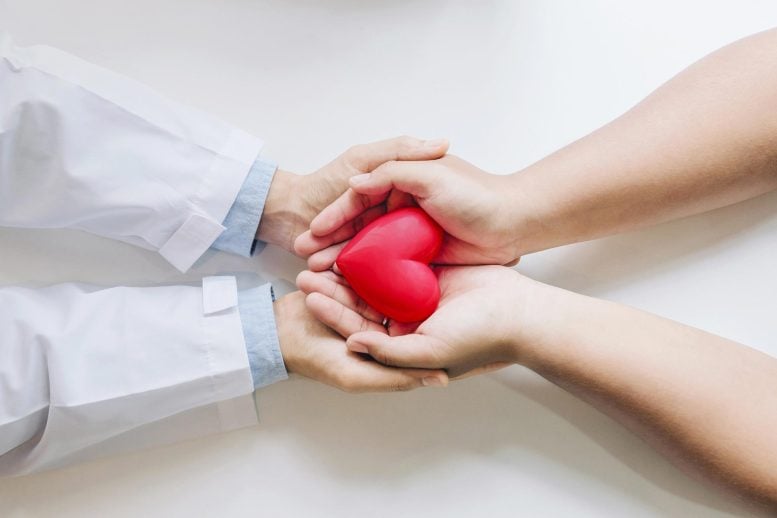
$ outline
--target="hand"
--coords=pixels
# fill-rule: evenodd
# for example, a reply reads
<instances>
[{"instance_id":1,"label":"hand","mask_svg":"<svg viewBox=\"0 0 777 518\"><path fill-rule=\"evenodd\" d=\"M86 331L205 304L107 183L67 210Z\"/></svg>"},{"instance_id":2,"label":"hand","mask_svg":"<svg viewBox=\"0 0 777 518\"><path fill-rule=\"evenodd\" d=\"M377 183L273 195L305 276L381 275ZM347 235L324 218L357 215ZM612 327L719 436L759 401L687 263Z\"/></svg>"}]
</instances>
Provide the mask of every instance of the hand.
<instances>
[{"instance_id":1,"label":"hand","mask_svg":"<svg viewBox=\"0 0 777 518\"><path fill-rule=\"evenodd\" d=\"M426 160L439 158L446 153L449 144L444 139L425 141L409 137L399 137L392 139L354 146L327 165L310 175L298 175L281 170L276 171L269 191L256 237L260 240L277 245L293 253L293 244L298 235L307 230L313 218L322 210L348 189L348 181L350 177L370 172L386 161L417 160Z\"/></svg>"},{"instance_id":2,"label":"hand","mask_svg":"<svg viewBox=\"0 0 777 518\"><path fill-rule=\"evenodd\" d=\"M286 367L290 373L296 373L352 393L373 392L403 391L425 386L445 386L448 380L446 373L441 370L393 368L382 365L365 356L350 351L346 348L344 339L319 322L305 306L305 296L300 292L295 292L281 298L274 303L274 309L280 345ZM364 329L384 329L380 324L375 324Z\"/></svg>"},{"instance_id":3,"label":"hand","mask_svg":"<svg viewBox=\"0 0 777 518\"><path fill-rule=\"evenodd\" d=\"M403 162L390 161L376 168L372 173L356 176L350 179L351 188L313 219L309 231L301 234L294 244L298 255L310 255L308 265L312 271L322 271L331 268L339 252L356 232L378 216L399 207L417 204L442 226L446 233L441 252L434 262L440 264L515 264L519 257L521 230L525 234L531 222L520 218L518 208L524 209L529 205L522 191L511 188L511 177L491 175L456 157L449 155L437 160L422 162L407 161ZM527 210L521 210L520 214L531 213Z\"/></svg>"},{"instance_id":4,"label":"hand","mask_svg":"<svg viewBox=\"0 0 777 518\"><path fill-rule=\"evenodd\" d=\"M347 347L354 352L367 354L382 364L406 368L445 369L452 378L495 369L517 362L520 356L517 345L529 332L526 301L531 299L540 284L522 276L512 269L499 266L480 266L476 267L444 267L436 269L441 289L441 301L435 313L419 325L389 322L388 333L378 323L383 319L351 290L343 278L330 271L318 273L307 271L300 274L296 280L300 289L308 294L306 301L308 307L316 318L347 338Z\"/></svg>"}]
</instances>

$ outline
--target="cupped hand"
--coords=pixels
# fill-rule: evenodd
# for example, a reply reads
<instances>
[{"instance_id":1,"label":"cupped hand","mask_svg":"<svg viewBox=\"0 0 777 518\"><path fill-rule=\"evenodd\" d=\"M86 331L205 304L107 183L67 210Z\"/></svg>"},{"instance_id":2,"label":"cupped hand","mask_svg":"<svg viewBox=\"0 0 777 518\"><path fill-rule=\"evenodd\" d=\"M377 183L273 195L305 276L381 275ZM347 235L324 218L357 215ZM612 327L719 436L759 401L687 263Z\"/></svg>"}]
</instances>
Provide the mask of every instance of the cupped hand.
<instances>
[{"instance_id":1,"label":"cupped hand","mask_svg":"<svg viewBox=\"0 0 777 518\"><path fill-rule=\"evenodd\" d=\"M301 272L296 281L302 291L308 293L306 303L313 315L329 327L347 338L347 346L351 351L368 355L384 365L405 368L445 369L451 378L465 376L492 370L518 361L517 343L524 332L526 301L537 283L522 276L512 269L500 266L477 266L473 267L441 267L436 269L441 291L441 301L435 313L423 322L414 324L389 323L387 331L379 325L383 318L364 303L347 285L345 280L333 272Z\"/></svg>"},{"instance_id":2,"label":"cupped hand","mask_svg":"<svg viewBox=\"0 0 777 518\"><path fill-rule=\"evenodd\" d=\"M354 146L320 169L309 175L299 175L280 170L276 171L269 189L259 227L256 236L258 240L274 244L292 252L295 239L307 229L315 216L333 202L349 188L349 178L370 172L387 161L420 160L436 159L444 155L448 148L448 142L443 139L425 141L415 138L404 136L386 140Z\"/></svg>"},{"instance_id":3,"label":"cupped hand","mask_svg":"<svg viewBox=\"0 0 777 518\"><path fill-rule=\"evenodd\" d=\"M274 308L281 350L287 370L352 393L403 391L426 386L445 386L449 379L443 370L434 369L395 368L383 365L366 356L350 351L342 337L321 323L306 307L304 293L295 292L281 298L274 303ZM380 324L372 322L361 329L378 331L384 329Z\"/></svg>"},{"instance_id":4,"label":"cupped hand","mask_svg":"<svg viewBox=\"0 0 777 518\"><path fill-rule=\"evenodd\" d=\"M322 271L332 267L338 254L348 240L367 224L384 213L403 206L418 205L440 224L446 232L441 252L434 262L440 264L515 264L519 257L519 228L527 229L530 222L521 221L517 215L531 212L514 210L527 204L522 193L510 188L511 178L487 173L455 156L447 155L440 159L427 161L388 161L370 173L350 178L350 188L311 221L310 230L300 235L295 241L295 250L298 255L309 256L308 265L312 271Z\"/></svg>"}]
</instances>

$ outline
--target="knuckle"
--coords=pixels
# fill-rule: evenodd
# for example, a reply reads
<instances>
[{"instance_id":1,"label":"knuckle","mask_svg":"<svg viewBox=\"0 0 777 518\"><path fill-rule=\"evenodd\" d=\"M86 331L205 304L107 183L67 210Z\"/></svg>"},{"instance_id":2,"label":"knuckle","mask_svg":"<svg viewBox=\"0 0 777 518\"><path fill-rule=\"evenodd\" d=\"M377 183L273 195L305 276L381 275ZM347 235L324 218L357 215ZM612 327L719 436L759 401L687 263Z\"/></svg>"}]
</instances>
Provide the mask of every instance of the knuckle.
<instances>
[{"instance_id":1,"label":"knuckle","mask_svg":"<svg viewBox=\"0 0 777 518\"><path fill-rule=\"evenodd\" d=\"M341 287L338 283L334 282L333 281L330 285L330 290L328 294L329 297L334 300L337 300L338 296L338 292L341 288ZM340 317L342 317L342 308L340 312Z\"/></svg>"},{"instance_id":2,"label":"knuckle","mask_svg":"<svg viewBox=\"0 0 777 518\"><path fill-rule=\"evenodd\" d=\"M367 319L363 318L361 318L358 327L359 332L362 332L369 331L369 325Z\"/></svg>"},{"instance_id":3,"label":"knuckle","mask_svg":"<svg viewBox=\"0 0 777 518\"><path fill-rule=\"evenodd\" d=\"M330 327L339 328L345 320L346 314L346 309L344 305L339 304L338 314L332 323Z\"/></svg>"}]
</instances>

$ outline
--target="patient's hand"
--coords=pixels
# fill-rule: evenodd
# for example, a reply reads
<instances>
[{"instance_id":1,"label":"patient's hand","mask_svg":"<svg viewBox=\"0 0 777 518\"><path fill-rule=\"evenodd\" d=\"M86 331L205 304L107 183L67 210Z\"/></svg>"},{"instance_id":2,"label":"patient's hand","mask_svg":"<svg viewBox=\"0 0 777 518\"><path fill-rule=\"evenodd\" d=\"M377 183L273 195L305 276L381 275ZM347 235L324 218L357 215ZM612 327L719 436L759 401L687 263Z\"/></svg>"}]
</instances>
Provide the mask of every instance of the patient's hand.
<instances>
[{"instance_id":1,"label":"patient's hand","mask_svg":"<svg viewBox=\"0 0 777 518\"><path fill-rule=\"evenodd\" d=\"M350 180L351 188L322 211L311 223L311 228L296 240L295 249L299 255L310 255L308 266L312 271L322 271L331 268L339 252L356 232L381 214L405 206L419 206L433 218L446 232L440 254L432 261L437 264L508 264L517 262L521 250L520 243L532 230L530 194L516 187L509 177L490 174L455 156L447 155L440 159L421 162L403 161L390 161L376 168L372 173L358 176Z\"/></svg>"},{"instance_id":2,"label":"patient's hand","mask_svg":"<svg viewBox=\"0 0 777 518\"><path fill-rule=\"evenodd\" d=\"M425 386L442 386L447 384L447 376L444 371L427 369L394 368L380 364L372 359L348 350L343 338L318 321L306 307L304 293L295 292L279 299L274 304L280 346L287 369L291 373L296 373L352 393L402 391ZM384 330L380 323L365 323L364 329Z\"/></svg>"},{"instance_id":3,"label":"patient's hand","mask_svg":"<svg viewBox=\"0 0 777 518\"><path fill-rule=\"evenodd\" d=\"M527 335L528 320L524 318L526 301L536 286L542 286L510 269L499 266L481 266L476 267L446 267L436 269L442 294L440 304L435 313L422 323L408 324L389 322L388 333L378 324L383 318L366 305L347 285L344 279L331 272L316 273L307 271L300 274L297 280L299 288L308 294L306 301L311 312L325 324L348 338L347 345L352 352L365 353L384 365L409 368L446 369L452 378L494 369L519 361L518 345L521 337Z\"/></svg>"}]
</instances>

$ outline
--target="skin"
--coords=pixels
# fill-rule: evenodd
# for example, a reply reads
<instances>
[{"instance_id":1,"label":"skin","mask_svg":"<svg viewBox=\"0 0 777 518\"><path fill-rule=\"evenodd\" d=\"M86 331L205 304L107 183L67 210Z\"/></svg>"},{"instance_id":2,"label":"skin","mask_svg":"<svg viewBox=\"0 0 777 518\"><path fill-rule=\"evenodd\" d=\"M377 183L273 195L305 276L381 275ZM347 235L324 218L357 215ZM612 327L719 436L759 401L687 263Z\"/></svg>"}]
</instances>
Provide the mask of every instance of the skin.
<instances>
[{"instance_id":1,"label":"skin","mask_svg":"<svg viewBox=\"0 0 777 518\"><path fill-rule=\"evenodd\" d=\"M360 227L367 212L412 203L422 206L449 234L438 264L505 264L526 253L642 227L735 203L777 189L777 30L770 30L729 45L692 65L615 121L516 174L496 178L457 158L447 157L431 162L387 162L369 174L350 179L350 189L317 216L295 242L296 251L307 256L312 270L329 269L340 245ZM753 349L634 309L577 295L531 281L504 267L439 268L443 299L437 313L415 328L389 325L389 332L357 330L358 319L375 320L341 292L336 298L312 285L326 281L319 272L301 275L300 288L310 293L306 302L316 316L348 338L348 347L389 365L445 369L452 377L478 369L519 362L605 411L635 431L685 469L701 473L777 513L777 454L773 432L777 424L777 360Z\"/></svg>"},{"instance_id":2,"label":"skin","mask_svg":"<svg viewBox=\"0 0 777 518\"><path fill-rule=\"evenodd\" d=\"M447 370L453 378L520 363L595 406L630 428L685 470L702 473L715 482L734 489L750 501L777 512L777 450L774 446L774 432L777 426L777 360L752 348L622 305L587 297L530 280L512 269L499 266L457 267L437 269L442 295L438 311L420 325L391 324L388 331L374 326L370 315L345 285L338 285L338 300L323 294L333 274L303 272L298 279L301 288L308 293L308 307L320 319L347 338L349 350L366 355L388 366Z\"/></svg>"},{"instance_id":3,"label":"skin","mask_svg":"<svg viewBox=\"0 0 777 518\"><path fill-rule=\"evenodd\" d=\"M342 243L376 213L401 205L416 203L441 224L448 234L437 264L504 264L515 260L523 254L639 228L736 203L777 188L777 89L777 30L770 30L741 40L710 55L686 69L618 119L536 163L512 175L491 175L456 157L448 156L429 162L389 161L368 174L350 179L350 189L312 220L309 231L302 233L295 243L297 254L309 257L309 269L319 271L330 268Z\"/></svg>"},{"instance_id":4,"label":"skin","mask_svg":"<svg viewBox=\"0 0 777 518\"><path fill-rule=\"evenodd\" d=\"M392 369L348 351L343 338L321 324L306 307L303 294L296 292L280 298L273 304L280 347L287 370L352 393L408 390L424 386L445 386L449 380L443 370L414 369ZM298 175L281 170L276 171L269 190L256 238L292 252L294 241L309 225L314 216L347 189L349 177L368 172L386 161L435 159L445 154L448 147L446 140L424 141L409 137L397 138L353 147L319 170L309 175Z\"/></svg>"},{"instance_id":5,"label":"skin","mask_svg":"<svg viewBox=\"0 0 777 518\"><path fill-rule=\"evenodd\" d=\"M443 139L426 141L404 136L386 140L354 146L320 169L308 175L299 175L280 169L276 171L269 190L261 220L256 235L257 239L280 247L293 253L295 239L307 230L315 216L340 196L347 188L351 177L371 172L385 162L418 161L436 159L444 156L448 148L448 142ZM362 220L370 216L362 215Z\"/></svg>"},{"instance_id":6,"label":"skin","mask_svg":"<svg viewBox=\"0 0 777 518\"><path fill-rule=\"evenodd\" d=\"M346 348L343 337L317 320L305 305L305 295L298 291L281 298L274 305L277 328L285 365L289 371L337 388L349 393L406 391L424 386L443 386L447 384L447 374L439 369L407 368L391 368L376 362L369 357L355 353ZM364 329L384 329L378 323Z\"/></svg>"}]
</instances>

